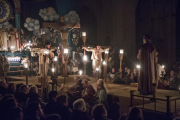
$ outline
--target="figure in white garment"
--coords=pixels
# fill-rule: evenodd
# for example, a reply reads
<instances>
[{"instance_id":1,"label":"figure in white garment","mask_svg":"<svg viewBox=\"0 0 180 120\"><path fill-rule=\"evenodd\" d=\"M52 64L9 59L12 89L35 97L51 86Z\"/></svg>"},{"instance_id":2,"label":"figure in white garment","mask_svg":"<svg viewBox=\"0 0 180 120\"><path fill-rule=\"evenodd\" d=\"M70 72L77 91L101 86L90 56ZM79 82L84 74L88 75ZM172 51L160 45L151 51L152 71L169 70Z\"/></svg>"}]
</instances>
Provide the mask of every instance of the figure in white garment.
<instances>
[{"instance_id":1,"label":"figure in white garment","mask_svg":"<svg viewBox=\"0 0 180 120\"><path fill-rule=\"evenodd\" d=\"M8 33L5 29L5 27L3 24L2 29L0 29L0 47L2 51L7 51L8 49L9 37Z\"/></svg>"},{"instance_id":2,"label":"figure in white garment","mask_svg":"<svg viewBox=\"0 0 180 120\"><path fill-rule=\"evenodd\" d=\"M96 77L96 70L98 67L99 71L99 78L101 75L101 71L102 57L102 53L106 51L102 49L101 50L101 46L96 46L96 48L92 48L92 49L85 47L82 48L85 49L87 51L91 51L92 52L91 59L92 61L93 59L92 64L93 72L93 76Z\"/></svg>"},{"instance_id":3,"label":"figure in white garment","mask_svg":"<svg viewBox=\"0 0 180 120\"><path fill-rule=\"evenodd\" d=\"M18 51L21 49L21 45L20 36L17 30L17 28L14 28L14 30L11 34L11 48L12 46L13 50Z\"/></svg>"},{"instance_id":4,"label":"figure in white garment","mask_svg":"<svg viewBox=\"0 0 180 120\"><path fill-rule=\"evenodd\" d=\"M52 50L49 50L51 46L50 42L46 42L45 47L44 49L40 49L39 54L39 75L43 77L45 73L45 76L47 76L47 74L49 66L49 57L53 58L52 57L54 56L52 52Z\"/></svg>"}]
</instances>

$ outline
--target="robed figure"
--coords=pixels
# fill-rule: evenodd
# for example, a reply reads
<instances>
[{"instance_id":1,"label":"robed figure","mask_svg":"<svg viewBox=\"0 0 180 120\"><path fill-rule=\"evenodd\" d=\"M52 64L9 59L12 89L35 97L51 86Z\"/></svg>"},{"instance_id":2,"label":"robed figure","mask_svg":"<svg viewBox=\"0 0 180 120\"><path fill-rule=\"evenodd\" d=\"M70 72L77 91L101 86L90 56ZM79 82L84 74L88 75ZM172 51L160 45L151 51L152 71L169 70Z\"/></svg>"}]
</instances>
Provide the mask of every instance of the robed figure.
<instances>
[{"instance_id":1,"label":"robed figure","mask_svg":"<svg viewBox=\"0 0 180 120\"><path fill-rule=\"evenodd\" d=\"M139 83L139 88L140 94L142 94L147 95L152 93L153 92L152 89L153 83L157 83L158 76L157 75L157 58L158 52L157 52L155 47L154 47L152 43L151 45L151 39L150 41L151 37L148 35L144 35L143 38L143 45L140 47L139 52L137 58L139 59L141 68L140 69L140 75L138 83Z\"/></svg>"},{"instance_id":2,"label":"robed figure","mask_svg":"<svg viewBox=\"0 0 180 120\"><path fill-rule=\"evenodd\" d=\"M0 46L1 50L6 51L8 50L9 37L8 33L5 29L5 28L4 24L0 30Z\"/></svg>"},{"instance_id":3,"label":"robed figure","mask_svg":"<svg viewBox=\"0 0 180 120\"><path fill-rule=\"evenodd\" d=\"M19 51L21 49L21 45L20 36L17 30L17 28L14 28L14 30L11 34L11 48L13 45L13 47L15 51Z\"/></svg>"}]
</instances>

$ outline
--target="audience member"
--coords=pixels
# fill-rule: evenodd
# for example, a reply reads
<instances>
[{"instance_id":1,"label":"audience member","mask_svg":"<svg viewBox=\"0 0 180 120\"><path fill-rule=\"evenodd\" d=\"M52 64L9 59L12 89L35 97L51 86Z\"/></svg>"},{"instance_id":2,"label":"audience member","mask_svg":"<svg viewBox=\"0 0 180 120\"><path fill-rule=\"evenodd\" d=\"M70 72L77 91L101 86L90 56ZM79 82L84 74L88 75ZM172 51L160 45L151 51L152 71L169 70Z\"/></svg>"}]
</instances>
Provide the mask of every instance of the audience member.
<instances>
[{"instance_id":1,"label":"audience member","mask_svg":"<svg viewBox=\"0 0 180 120\"><path fill-rule=\"evenodd\" d=\"M137 84L138 78L138 73L136 68L134 68L133 74L134 78L134 82L136 82Z\"/></svg>"},{"instance_id":2,"label":"audience member","mask_svg":"<svg viewBox=\"0 0 180 120\"><path fill-rule=\"evenodd\" d=\"M94 119L95 120L111 120L107 118L107 111L103 104L98 104L93 107L92 115Z\"/></svg>"},{"instance_id":3,"label":"audience member","mask_svg":"<svg viewBox=\"0 0 180 120\"><path fill-rule=\"evenodd\" d=\"M48 116L47 116L45 120L62 120L60 116L57 114L52 114Z\"/></svg>"},{"instance_id":4,"label":"audience member","mask_svg":"<svg viewBox=\"0 0 180 120\"><path fill-rule=\"evenodd\" d=\"M16 86L15 83L9 83L8 86L7 93L9 94L13 94L14 95L16 90Z\"/></svg>"},{"instance_id":5,"label":"audience member","mask_svg":"<svg viewBox=\"0 0 180 120\"><path fill-rule=\"evenodd\" d=\"M84 88L83 89L82 81L79 76L75 76L74 79L75 85L71 87L68 91L69 96L71 97L72 96L78 98L80 98L81 97L81 93Z\"/></svg>"},{"instance_id":6,"label":"audience member","mask_svg":"<svg viewBox=\"0 0 180 120\"><path fill-rule=\"evenodd\" d=\"M175 74L173 70L170 71L170 76L168 78L166 89L176 89L176 82L177 84L176 78L177 80L177 75Z\"/></svg>"},{"instance_id":7,"label":"audience member","mask_svg":"<svg viewBox=\"0 0 180 120\"><path fill-rule=\"evenodd\" d=\"M107 106L107 94L106 90L104 86L104 83L102 79L99 79L97 82L97 91L96 96L98 99L98 103L100 104L104 104L106 108Z\"/></svg>"},{"instance_id":8,"label":"audience member","mask_svg":"<svg viewBox=\"0 0 180 120\"><path fill-rule=\"evenodd\" d=\"M122 77L122 73L120 72L118 72L116 77L113 82L113 83L120 84L125 84L125 82L123 78Z\"/></svg>"},{"instance_id":9,"label":"audience member","mask_svg":"<svg viewBox=\"0 0 180 120\"><path fill-rule=\"evenodd\" d=\"M66 95L62 95L58 97L57 98L57 104L54 109L55 113L60 115L62 120L68 120L69 116L72 111L68 106L68 96Z\"/></svg>"},{"instance_id":10,"label":"audience member","mask_svg":"<svg viewBox=\"0 0 180 120\"><path fill-rule=\"evenodd\" d=\"M17 100L18 98L20 86L24 85L21 83L22 84L17 84L16 86L16 90L14 96Z\"/></svg>"},{"instance_id":11,"label":"audience member","mask_svg":"<svg viewBox=\"0 0 180 120\"><path fill-rule=\"evenodd\" d=\"M44 110L45 114L51 114L54 112L52 112L54 108L57 103L56 104L57 98L57 91L50 91L49 95L49 99L47 104L45 105L45 109Z\"/></svg>"},{"instance_id":12,"label":"audience member","mask_svg":"<svg viewBox=\"0 0 180 120\"><path fill-rule=\"evenodd\" d=\"M123 78L126 78L127 74L128 67L124 67L126 68L122 71Z\"/></svg>"},{"instance_id":13,"label":"audience member","mask_svg":"<svg viewBox=\"0 0 180 120\"><path fill-rule=\"evenodd\" d=\"M82 83L82 81L79 76L75 76L74 79L75 85L72 86L67 92L67 93L69 97L69 106L72 110L73 109L73 105L72 107L74 101L82 97L82 90L84 89Z\"/></svg>"},{"instance_id":14,"label":"audience member","mask_svg":"<svg viewBox=\"0 0 180 120\"><path fill-rule=\"evenodd\" d=\"M23 120L23 113L21 108L19 107L14 107L7 112L7 116L5 116L5 120Z\"/></svg>"},{"instance_id":15,"label":"audience member","mask_svg":"<svg viewBox=\"0 0 180 120\"><path fill-rule=\"evenodd\" d=\"M27 120L44 120L44 114L42 109L39 103L37 102L34 102L30 103L27 107Z\"/></svg>"},{"instance_id":16,"label":"audience member","mask_svg":"<svg viewBox=\"0 0 180 120\"><path fill-rule=\"evenodd\" d=\"M111 71L111 73L110 71L107 75L107 77L110 81L115 79L116 75L115 69L113 67Z\"/></svg>"},{"instance_id":17,"label":"audience member","mask_svg":"<svg viewBox=\"0 0 180 120\"><path fill-rule=\"evenodd\" d=\"M132 73L125 81L126 86L127 85L130 85L130 83L134 83L134 77Z\"/></svg>"},{"instance_id":18,"label":"audience member","mask_svg":"<svg viewBox=\"0 0 180 120\"><path fill-rule=\"evenodd\" d=\"M142 111L138 108L137 107L134 107L130 108L130 109L128 113L127 118L126 120L144 120L143 117Z\"/></svg>"},{"instance_id":19,"label":"audience member","mask_svg":"<svg viewBox=\"0 0 180 120\"><path fill-rule=\"evenodd\" d=\"M18 103L22 105L22 106L26 106L26 104L28 96L27 94L29 93L29 89L27 85L21 85L19 89L19 94L18 92L17 99Z\"/></svg>"},{"instance_id":20,"label":"audience member","mask_svg":"<svg viewBox=\"0 0 180 120\"><path fill-rule=\"evenodd\" d=\"M41 98L37 93L37 87L35 86L31 86L28 94L27 104L31 103L32 102L36 102L40 103L41 107L44 108L45 106L45 104Z\"/></svg>"},{"instance_id":21,"label":"audience member","mask_svg":"<svg viewBox=\"0 0 180 120\"><path fill-rule=\"evenodd\" d=\"M95 91L92 85L88 83L88 82L85 78L82 82L84 89L82 92L82 97L85 101L89 103L92 99L93 100L95 93Z\"/></svg>"},{"instance_id":22,"label":"audience member","mask_svg":"<svg viewBox=\"0 0 180 120\"><path fill-rule=\"evenodd\" d=\"M6 83L4 79L3 81L0 81L0 93L3 97L7 92Z\"/></svg>"},{"instance_id":23,"label":"audience member","mask_svg":"<svg viewBox=\"0 0 180 120\"><path fill-rule=\"evenodd\" d=\"M69 120L92 120L92 118L85 112L86 110L86 105L83 99L80 99L76 100L73 104L73 111L71 114L70 113Z\"/></svg>"},{"instance_id":24,"label":"audience member","mask_svg":"<svg viewBox=\"0 0 180 120\"><path fill-rule=\"evenodd\" d=\"M119 98L115 96L113 96L109 94L110 95L107 95L108 109L107 108L108 112L108 118L112 119L113 120L118 120L120 116L120 106L116 103L119 102Z\"/></svg>"}]
</instances>

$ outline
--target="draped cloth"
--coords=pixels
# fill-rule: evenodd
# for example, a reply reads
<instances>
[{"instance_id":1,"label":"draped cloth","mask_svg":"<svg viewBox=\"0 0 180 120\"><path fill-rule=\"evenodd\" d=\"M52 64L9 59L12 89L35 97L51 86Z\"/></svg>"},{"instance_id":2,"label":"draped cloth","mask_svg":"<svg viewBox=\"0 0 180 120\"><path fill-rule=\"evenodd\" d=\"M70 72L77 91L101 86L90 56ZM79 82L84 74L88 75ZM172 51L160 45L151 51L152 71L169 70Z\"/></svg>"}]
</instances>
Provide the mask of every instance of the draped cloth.
<instances>
[{"instance_id":1,"label":"draped cloth","mask_svg":"<svg viewBox=\"0 0 180 120\"><path fill-rule=\"evenodd\" d=\"M21 45L20 36L18 32L14 32L12 33L11 34L11 46L14 46L14 50L15 50L19 51L21 47Z\"/></svg>"},{"instance_id":2,"label":"draped cloth","mask_svg":"<svg viewBox=\"0 0 180 120\"><path fill-rule=\"evenodd\" d=\"M8 34L5 30L1 29L0 30L0 44L1 50L4 50L6 48L7 51L9 39Z\"/></svg>"},{"instance_id":3,"label":"draped cloth","mask_svg":"<svg viewBox=\"0 0 180 120\"><path fill-rule=\"evenodd\" d=\"M155 48L151 43L146 43L142 45L139 51L139 58L141 67L140 72L140 77L138 83L139 81L139 89L141 94L151 94L152 92L152 85L153 83L157 83L158 78L157 63L157 57L158 53Z\"/></svg>"}]
</instances>

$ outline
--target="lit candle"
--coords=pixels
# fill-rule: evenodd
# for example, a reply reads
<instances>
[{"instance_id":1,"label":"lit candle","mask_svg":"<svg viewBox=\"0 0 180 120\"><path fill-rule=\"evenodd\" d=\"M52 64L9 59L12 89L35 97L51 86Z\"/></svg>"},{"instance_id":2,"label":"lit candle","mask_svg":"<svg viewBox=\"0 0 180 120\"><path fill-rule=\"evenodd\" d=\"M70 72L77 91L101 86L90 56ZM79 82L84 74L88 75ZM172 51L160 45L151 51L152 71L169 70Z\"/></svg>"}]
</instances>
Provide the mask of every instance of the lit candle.
<instances>
[{"instance_id":1,"label":"lit candle","mask_svg":"<svg viewBox=\"0 0 180 120\"><path fill-rule=\"evenodd\" d=\"M120 49L120 54L123 54L124 52L124 50L122 49Z\"/></svg>"},{"instance_id":2,"label":"lit candle","mask_svg":"<svg viewBox=\"0 0 180 120\"><path fill-rule=\"evenodd\" d=\"M139 69L141 68L140 65L137 65L136 68Z\"/></svg>"},{"instance_id":3,"label":"lit candle","mask_svg":"<svg viewBox=\"0 0 180 120\"><path fill-rule=\"evenodd\" d=\"M82 75L82 70L81 71L80 69L79 74Z\"/></svg>"},{"instance_id":4,"label":"lit candle","mask_svg":"<svg viewBox=\"0 0 180 120\"><path fill-rule=\"evenodd\" d=\"M105 54L108 54L109 52L109 50L105 50Z\"/></svg>"},{"instance_id":5,"label":"lit candle","mask_svg":"<svg viewBox=\"0 0 180 120\"><path fill-rule=\"evenodd\" d=\"M26 64L23 65L25 66L23 67L28 68L28 65Z\"/></svg>"},{"instance_id":6,"label":"lit candle","mask_svg":"<svg viewBox=\"0 0 180 120\"><path fill-rule=\"evenodd\" d=\"M64 54L68 54L68 49L66 47L64 50Z\"/></svg>"},{"instance_id":7,"label":"lit candle","mask_svg":"<svg viewBox=\"0 0 180 120\"><path fill-rule=\"evenodd\" d=\"M103 65L106 65L106 63L107 62L103 61Z\"/></svg>"},{"instance_id":8,"label":"lit candle","mask_svg":"<svg viewBox=\"0 0 180 120\"><path fill-rule=\"evenodd\" d=\"M54 59L54 61L57 61L57 56L55 56Z\"/></svg>"},{"instance_id":9,"label":"lit candle","mask_svg":"<svg viewBox=\"0 0 180 120\"><path fill-rule=\"evenodd\" d=\"M84 61L87 61L87 55L84 55L83 58Z\"/></svg>"},{"instance_id":10,"label":"lit candle","mask_svg":"<svg viewBox=\"0 0 180 120\"><path fill-rule=\"evenodd\" d=\"M53 68L52 67L53 76L54 74L55 69Z\"/></svg>"},{"instance_id":11,"label":"lit candle","mask_svg":"<svg viewBox=\"0 0 180 120\"><path fill-rule=\"evenodd\" d=\"M82 36L86 36L86 32L82 32Z\"/></svg>"}]
</instances>

